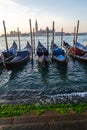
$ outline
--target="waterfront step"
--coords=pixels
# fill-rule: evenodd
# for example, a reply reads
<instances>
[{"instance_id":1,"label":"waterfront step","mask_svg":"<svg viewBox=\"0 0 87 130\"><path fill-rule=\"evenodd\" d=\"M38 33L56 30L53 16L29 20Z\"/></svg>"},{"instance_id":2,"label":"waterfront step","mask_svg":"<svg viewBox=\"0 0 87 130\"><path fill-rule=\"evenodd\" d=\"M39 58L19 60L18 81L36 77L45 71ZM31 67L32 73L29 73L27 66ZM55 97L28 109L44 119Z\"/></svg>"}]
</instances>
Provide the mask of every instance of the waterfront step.
<instances>
[{"instance_id":1,"label":"waterfront step","mask_svg":"<svg viewBox=\"0 0 87 130\"><path fill-rule=\"evenodd\" d=\"M21 116L20 117L4 118L0 118L0 130L87 130L87 115L85 114L75 114L61 115L54 113L47 113L49 114L37 115Z\"/></svg>"}]
</instances>

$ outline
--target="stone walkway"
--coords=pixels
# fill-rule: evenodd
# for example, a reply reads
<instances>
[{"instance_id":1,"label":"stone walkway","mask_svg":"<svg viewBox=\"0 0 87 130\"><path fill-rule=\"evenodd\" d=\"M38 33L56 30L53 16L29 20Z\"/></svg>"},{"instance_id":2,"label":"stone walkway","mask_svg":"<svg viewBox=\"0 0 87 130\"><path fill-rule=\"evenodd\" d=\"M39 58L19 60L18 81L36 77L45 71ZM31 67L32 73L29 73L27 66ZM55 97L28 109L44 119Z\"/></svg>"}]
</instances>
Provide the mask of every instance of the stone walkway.
<instances>
[{"instance_id":1,"label":"stone walkway","mask_svg":"<svg viewBox=\"0 0 87 130\"><path fill-rule=\"evenodd\" d=\"M41 115L36 115L32 114L30 115L17 117L5 118L0 118L0 130L87 130L87 114L72 114L64 115L60 115L54 112L48 112L48 113Z\"/></svg>"}]
</instances>

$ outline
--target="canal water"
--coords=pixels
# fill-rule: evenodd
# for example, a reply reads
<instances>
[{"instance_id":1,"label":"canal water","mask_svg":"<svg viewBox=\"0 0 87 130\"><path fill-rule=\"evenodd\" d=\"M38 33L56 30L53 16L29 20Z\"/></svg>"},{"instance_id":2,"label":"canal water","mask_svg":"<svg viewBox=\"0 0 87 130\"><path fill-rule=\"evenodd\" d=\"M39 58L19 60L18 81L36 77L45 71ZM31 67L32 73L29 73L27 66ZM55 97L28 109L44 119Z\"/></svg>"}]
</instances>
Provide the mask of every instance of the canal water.
<instances>
[{"instance_id":1,"label":"canal water","mask_svg":"<svg viewBox=\"0 0 87 130\"><path fill-rule=\"evenodd\" d=\"M34 64L32 65L30 60L23 66L13 70L7 70L6 68L2 67L0 67L0 104L14 103L12 104L19 103L42 104L61 103L74 103L87 102L87 64L78 61L74 61L73 59L68 56L69 60L68 59L68 64L66 67L62 66L59 66L58 64L50 62L51 63L47 66L43 66L39 65L36 59L36 53L34 56ZM43 45L48 46L46 45L46 41L47 41L45 36L42 37L40 36L36 37L36 42L35 46L37 47L38 40L40 40ZM87 36L85 35L81 35L83 36L78 36L78 42L80 42L85 45L87 41ZM21 48L23 48L26 44L28 39L29 42L30 40L30 38L28 37L21 37ZM5 48L5 42L4 37L0 37L0 51L4 50ZM18 38L16 37L8 37L8 42L9 48L12 44L12 43L14 39L17 43L18 45ZM72 45L73 37L74 36L64 36L64 40L68 42ZM60 42L61 38L58 36L56 36L55 39L55 43L59 45L60 47ZM49 37L49 44L50 42L51 44L52 37ZM50 44L49 45L49 51L50 49Z\"/></svg>"}]
</instances>

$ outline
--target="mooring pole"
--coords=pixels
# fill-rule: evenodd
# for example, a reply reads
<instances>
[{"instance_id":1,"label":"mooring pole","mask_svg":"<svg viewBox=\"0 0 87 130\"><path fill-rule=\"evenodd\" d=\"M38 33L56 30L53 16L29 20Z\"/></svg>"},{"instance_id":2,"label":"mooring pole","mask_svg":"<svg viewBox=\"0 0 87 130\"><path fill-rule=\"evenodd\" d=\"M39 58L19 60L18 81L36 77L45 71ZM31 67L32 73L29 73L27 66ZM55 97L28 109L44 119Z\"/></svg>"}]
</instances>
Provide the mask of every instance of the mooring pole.
<instances>
[{"instance_id":1,"label":"mooring pole","mask_svg":"<svg viewBox=\"0 0 87 130\"><path fill-rule=\"evenodd\" d=\"M52 58L53 60L53 55L54 43L54 26L55 22L53 20L53 25L52 29L53 27L52 31L53 29L52 38Z\"/></svg>"},{"instance_id":2,"label":"mooring pole","mask_svg":"<svg viewBox=\"0 0 87 130\"><path fill-rule=\"evenodd\" d=\"M61 47L62 49L63 41L63 27L61 30Z\"/></svg>"},{"instance_id":3,"label":"mooring pole","mask_svg":"<svg viewBox=\"0 0 87 130\"><path fill-rule=\"evenodd\" d=\"M32 34L32 30L31 19L29 19L30 29L31 42L32 50L32 65L33 63L33 47Z\"/></svg>"},{"instance_id":4,"label":"mooring pole","mask_svg":"<svg viewBox=\"0 0 87 130\"><path fill-rule=\"evenodd\" d=\"M3 21L4 31L5 37L6 47L7 53L8 51L8 46L7 37L6 30L5 21Z\"/></svg>"},{"instance_id":5,"label":"mooring pole","mask_svg":"<svg viewBox=\"0 0 87 130\"><path fill-rule=\"evenodd\" d=\"M18 29L17 27L18 36L19 46L19 50L21 50L20 39L19 27Z\"/></svg>"},{"instance_id":6,"label":"mooring pole","mask_svg":"<svg viewBox=\"0 0 87 130\"><path fill-rule=\"evenodd\" d=\"M49 53L49 28L47 26L47 49Z\"/></svg>"},{"instance_id":7,"label":"mooring pole","mask_svg":"<svg viewBox=\"0 0 87 130\"><path fill-rule=\"evenodd\" d=\"M35 53L35 29L33 27L33 41L34 51L34 55Z\"/></svg>"}]
</instances>

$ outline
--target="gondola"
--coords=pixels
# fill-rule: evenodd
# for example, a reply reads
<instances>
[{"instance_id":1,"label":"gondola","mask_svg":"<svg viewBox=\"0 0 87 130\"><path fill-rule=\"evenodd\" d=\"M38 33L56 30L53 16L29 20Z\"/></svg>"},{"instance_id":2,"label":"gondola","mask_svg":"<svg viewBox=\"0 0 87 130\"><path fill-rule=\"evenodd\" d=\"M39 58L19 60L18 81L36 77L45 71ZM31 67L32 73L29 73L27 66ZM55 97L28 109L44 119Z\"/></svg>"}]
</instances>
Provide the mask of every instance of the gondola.
<instances>
[{"instance_id":1,"label":"gondola","mask_svg":"<svg viewBox=\"0 0 87 130\"><path fill-rule=\"evenodd\" d=\"M87 53L87 47L78 42L75 43L75 47L73 47L68 43L64 41L63 40L63 45L65 49L68 49L72 51L75 51L76 54L80 56L85 55L83 54Z\"/></svg>"},{"instance_id":2,"label":"gondola","mask_svg":"<svg viewBox=\"0 0 87 130\"><path fill-rule=\"evenodd\" d=\"M74 51L76 55L80 56L84 56L85 54L86 52L87 54L87 47L78 42L76 42L75 45L76 46L71 48L73 49L70 49L71 52Z\"/></svg>"},{"instance_id":3,"label":"gondola","mask_svg":"<svg viewBox=\"0 0 87 130\"><path fill-rule=\"evenodd\" d=\"M68 49L68 54L75 59L77 59L84 62L87 62L87 54L86 49L87 47L79 43L76 43L76 47L75 48L73 47L68 43L66 44L65 40L63 43L63 47L64 46L67 51ZM66 45L67 45L67 46L66 47ZM69 49L69 47L70 47L70 48Z\"/></svg>"},{"instance_id":4,"label":"gondola","mask_svg":"<svg viewBox=\"0 0 87 130\"><path fill-rule=\"evenodd\" d=\"M31 52L31 47L28 41L27 44L24 49L20 50L17 50L17 54L12 60L5 62L5 65L7 69L21 68L19 67L23 65L30 59L30 52L31 54L30 50Z\"/></svg>"},{"instance_id":5,"label":"gondola","mask_svg":"<svg viewBox=\"0 0 87 130\"><path fill-rule=\"evenodd\" d=\"M43 64L48 64L49 60L49 56L48 58L49 53L47 49L42 45L40 41L38 41L37 52L37 57L38 55L37 61L42 64L45 65Z\"/></svg>"},{"instance_id":6,"label":"gondola","mask_svg":"<svg viewBox=\"0 0 87 130\"><path fill-rule=\"evenodd\" d=\"M14 57L16 53L17 47L18 49L16 42L14 40L13 43L11 47L7 50L5 50L1 52L0 61L0 65L3 65L3 60L7 61L11 60L13 57L14 59ZM5 59L3 59L3 58L4 58Z\"/></svg>"},{"instance_id":7,"label":"gondola","mask_svg":"<svg viewBox=\"0 0 87 130\"><path fill-rule=\"evenodd\" d=\"M87 53L87 46L85 46L82 44L78 42L76 42L76 48L77 48L85 53Z\"/></svg>"},{"instance_id":8,"label":"gondola","mask_svg":"<svg viewBox=\"0 0 87 130\"><path fill-rule=\"evenodd\" d=\"M60 64L63 64L61 65L66 64L68 63L68 59L66 54L64 50L61 48L59 48L54 42L53 49L53 60L54 60ZM52 49L52 48L51 47L51 49Z\"/></svg>"},{"instance_id":9,"label":"gondola","mask_svg":"<svg viewBox=\"0 0 87 130\"><path fill-rule=\"evenodd\" d=\"M27 40L27 43L25 47L23 48L28 51L29 51L30 56L32 52L32 48L29 42Z\"/></svg>"},{"instance_id":10,"label":"gondola","mask_svg":"<svg viewBox=\"0 0 87 130\"><path fill-rule=\"evenodd\" d=\"M67 42L63 41L63 47L67 50L68 50L73 47Z\"/></svg>"}]
</instances>

